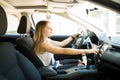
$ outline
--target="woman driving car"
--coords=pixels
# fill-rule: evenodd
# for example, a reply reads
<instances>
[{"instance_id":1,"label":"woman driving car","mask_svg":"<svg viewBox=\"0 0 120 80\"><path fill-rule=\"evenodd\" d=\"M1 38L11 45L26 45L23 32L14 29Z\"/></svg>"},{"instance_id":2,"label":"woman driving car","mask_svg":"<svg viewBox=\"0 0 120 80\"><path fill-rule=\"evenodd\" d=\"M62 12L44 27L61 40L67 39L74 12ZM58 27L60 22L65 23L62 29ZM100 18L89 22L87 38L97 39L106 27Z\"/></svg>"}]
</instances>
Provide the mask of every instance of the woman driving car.
<instances>
[{"instance_id":1,"label":"woman driving car","mask_svg":"<svg viewBox=\"0 0 120 80\"><path fill-rule=\"evenodd\" d=\"M71 55L86 54L91 54L95 53L93 54L98 54L99 48L99 46L96 47L92 49L80 49L66 48L62 48L71 42L76 36L77 38L77 35L79 35L83 32L74 34L73 35L64 40L60 42L59 41L55 41L49 38L51 35L52 37L52 32L53 30L50 22L48 21L40 21L36 24L36 28L34 34L34 44L32 48L33 48L33 49L37 55L42 61L45 66L54 65L56 61L55 62L54 55L55 54L62 54Z\"/></svg>"}]
</instances>

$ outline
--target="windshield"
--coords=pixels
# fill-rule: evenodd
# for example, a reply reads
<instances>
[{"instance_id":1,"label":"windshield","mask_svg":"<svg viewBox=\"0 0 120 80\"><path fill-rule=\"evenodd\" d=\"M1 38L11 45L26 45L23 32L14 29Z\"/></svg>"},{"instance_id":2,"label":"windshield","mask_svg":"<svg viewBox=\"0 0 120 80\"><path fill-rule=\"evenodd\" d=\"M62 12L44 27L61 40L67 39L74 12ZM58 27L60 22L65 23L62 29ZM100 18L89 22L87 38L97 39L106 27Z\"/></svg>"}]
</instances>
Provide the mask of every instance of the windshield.
<instances>
[{"instance_id":1,"label":"windshield","mask_svg":"<svg viewBox=\"0 0 120 80\"><path fill-rule=\"evenodd\" d=\"M70 9L68 11L69 16L77 20L86 22L86 23L90 25L86 27L90 28L88 29L92 29L95 30L96 29L101 32L114 33L120 34L120 14L112 10L106 8L102 6L96 5L92 3L88 2L83 3L81 6L80 4L76 5Z\"/></svg>"}]
</instances>

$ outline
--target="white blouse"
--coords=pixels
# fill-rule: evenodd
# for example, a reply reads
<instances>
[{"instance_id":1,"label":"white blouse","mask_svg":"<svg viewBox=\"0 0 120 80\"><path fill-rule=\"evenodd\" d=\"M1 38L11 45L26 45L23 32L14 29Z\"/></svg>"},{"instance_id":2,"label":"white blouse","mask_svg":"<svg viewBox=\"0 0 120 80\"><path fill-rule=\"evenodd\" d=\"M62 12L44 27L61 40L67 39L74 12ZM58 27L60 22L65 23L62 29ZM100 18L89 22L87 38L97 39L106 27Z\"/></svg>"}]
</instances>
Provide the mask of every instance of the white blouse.
<instances>
[{"instance_id":1,"label":"white blouse","mask_svg":"<svg viewBox=\"0 0 120 80\"><path fill-rule=\"evenodd\" d=\"M46 67L47 66L54 64L54 62L55 62L53 53L47 52L42 53L44 54L37 54L37 55Z\"/></svg>"},{"instance_id":2,"label":"white blouse","mask_svg":"<svg viewBox=\"0 0 120 80\"><path fill-rule=\"evenodd\" d=\"M37 55L43 63L45 66L54 65L55 63L54 54L49 52L44 52L43 54L39 54L39 52ZM46 42L50 44L51 46L52 44L50 42L49 38Z\"/></svg>"}]
</instances>

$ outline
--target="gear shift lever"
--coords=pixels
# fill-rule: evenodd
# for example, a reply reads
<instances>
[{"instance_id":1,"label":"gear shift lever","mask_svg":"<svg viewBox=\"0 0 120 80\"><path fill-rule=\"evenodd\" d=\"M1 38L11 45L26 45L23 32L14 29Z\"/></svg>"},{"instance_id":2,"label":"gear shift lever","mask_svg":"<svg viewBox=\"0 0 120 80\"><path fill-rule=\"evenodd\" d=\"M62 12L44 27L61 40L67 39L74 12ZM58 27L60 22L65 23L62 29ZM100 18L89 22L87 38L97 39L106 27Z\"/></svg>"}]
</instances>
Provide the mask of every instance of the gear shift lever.
<instances>
[{"instance_id":1,"label":"gear shift lever","mask_svg":"<svg viewBox=\"0 0 120 80\"><path fill-rule=\"evenodd\" d=\"M92 59L88 58L87 62L86 69L89 69L92 62Z\"/></svg>"}]
</instances>

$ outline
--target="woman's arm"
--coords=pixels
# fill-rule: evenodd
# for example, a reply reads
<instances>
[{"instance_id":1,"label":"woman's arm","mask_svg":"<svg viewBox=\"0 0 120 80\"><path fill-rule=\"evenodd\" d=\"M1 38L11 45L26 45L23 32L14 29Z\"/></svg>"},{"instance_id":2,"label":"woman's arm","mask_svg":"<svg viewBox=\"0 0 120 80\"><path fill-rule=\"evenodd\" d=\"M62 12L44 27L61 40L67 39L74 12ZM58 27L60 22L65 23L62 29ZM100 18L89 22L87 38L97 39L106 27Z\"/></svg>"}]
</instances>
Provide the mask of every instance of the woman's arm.
<instances>
[{"instance_id":1,"label":"woman's arm","mask_svg":"<svg viewBox=\"0 0 120 80\"><path fill-rule=\"evenodd\" d=\"M50 52L56 54L61 54L72 55L85 54L85 53L88 54L94 53L97 54L99 50L98 47L91 49L77 49L67 48L63 48L54 46L47 43L42 43L41 45L44 50L48 52Z\"/></svg>"},{"instance_id":2,"label":"woman's arm","mask_svg":"<svg viewBox=\"0 0 120 80\"><path fill-rule=\"evenodd\" d=\"M65 46L70 43L73 39L71 36L66 39L60 42L58 41L50 40L51 43L55 46L61 47Z\"/></svg>"},{"instance_id":3,"label":"woman's arm","mask_svg":"<svg viewBox=\"0 0 120 80\"><path fill-rule=\"evenodd\" d=\"M78 33L74 34L66 39L60 42L58 41L50 40L53 45L56 46L61 47L65 46L71 42L74 38L81 34L82 33Z\"/></svg>"}]
</instances>

